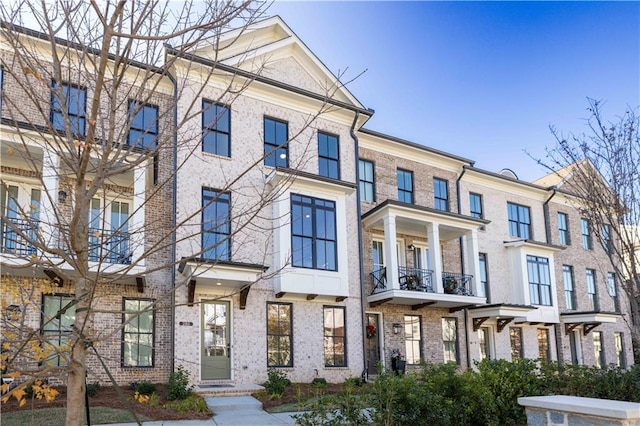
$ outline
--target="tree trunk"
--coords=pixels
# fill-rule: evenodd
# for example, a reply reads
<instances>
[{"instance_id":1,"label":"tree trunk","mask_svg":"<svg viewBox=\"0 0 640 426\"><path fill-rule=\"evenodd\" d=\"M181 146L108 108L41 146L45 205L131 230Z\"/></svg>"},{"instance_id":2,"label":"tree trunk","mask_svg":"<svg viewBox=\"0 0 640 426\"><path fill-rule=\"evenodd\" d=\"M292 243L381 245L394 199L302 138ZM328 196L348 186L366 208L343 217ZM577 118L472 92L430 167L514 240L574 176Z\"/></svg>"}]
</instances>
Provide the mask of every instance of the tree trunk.
<instances>
[{"instance_id":1,"label":"tree trunk","mask_svg":"<svg viewBox=\"0 0 640 426\"><path fill-rule=\"evenodd\" d=\"M86 347L83 341L79 341L75 346L67 369L68 373L67 384L67 405L66 426L81 426L85 424L85 386L86 382L85 377L86 369L85 371Z\"/></svg>"}]
</instances>

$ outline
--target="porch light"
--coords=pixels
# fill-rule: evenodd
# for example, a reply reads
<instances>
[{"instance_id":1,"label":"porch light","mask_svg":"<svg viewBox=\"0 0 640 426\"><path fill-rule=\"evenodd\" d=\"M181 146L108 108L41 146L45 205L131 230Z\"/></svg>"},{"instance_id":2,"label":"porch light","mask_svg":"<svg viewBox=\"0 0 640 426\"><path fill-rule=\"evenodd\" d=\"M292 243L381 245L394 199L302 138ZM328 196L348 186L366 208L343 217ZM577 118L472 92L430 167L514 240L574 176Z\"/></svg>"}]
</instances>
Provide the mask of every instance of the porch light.
<instances>
[{"instance_id":1,"label":"porch light","mask_svg":"<svg viewBox=\"0 0 640 426\"><path fill-rule=\"evenodd\" d=\"M10 305L5 308L5 311L6 319L10 321L18 321L20 318L21 313L21 309L20 306L16 305Z\"/></svg>"},{"instance_id":2,"label":"porch light","mask_svg":"<svg viewBox=\"0 0 640 426\"><path fill-rule=\"evenodd\" d=\"M393 327L393 333L397 335L398 334L399 334L402 328L401 324L397 323L394 323L392 327Z\"/></svg>"},{"instance_id":3,"label":"porch light","mask_svg":"<svg viewBox=\"0 0 640 426\"><path fill-rule=\"evenodd\" d=\"M58 199L60 203L64 203L66 200L67 196L67 192L63 190L59 190L61 191L58 191Z\"/></svg>"},{"instance_id":4,"label":"porch light","mask_svg":"<svg viewBox=\"0 0 640 426\"><path fill-rule=\"evenodd\" d=\"M410 244L407 247L407 249L410 251L414 251L416 247L414 246L416 245Z\"/></svg>"}]
</instances>

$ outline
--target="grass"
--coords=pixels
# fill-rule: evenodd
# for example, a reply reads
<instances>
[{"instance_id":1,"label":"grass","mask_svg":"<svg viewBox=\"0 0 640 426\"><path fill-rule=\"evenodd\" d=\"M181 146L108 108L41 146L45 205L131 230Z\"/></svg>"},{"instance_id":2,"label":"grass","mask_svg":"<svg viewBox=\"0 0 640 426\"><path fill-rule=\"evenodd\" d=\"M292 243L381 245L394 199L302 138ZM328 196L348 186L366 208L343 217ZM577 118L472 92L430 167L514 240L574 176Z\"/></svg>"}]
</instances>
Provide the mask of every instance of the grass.
<instances>
[{"instance_id":1,"label":"grass","mask_svg":"<svg viewBox=\"0 0 640 426\"><path fill-rule=\"evenodd\" d=\"M65 423L66 408L44 408L44 409L9 412L4 412L0 414L0 423L3 426L25 426L29 425L46 426L57 426ZM127 410L104 407L90 407L90 419L92 424L103 424L133 422L135 421L131 413ZM138 414L139 420L144 421L150 420L149 418Z\"/></svg>"}]
</instances>

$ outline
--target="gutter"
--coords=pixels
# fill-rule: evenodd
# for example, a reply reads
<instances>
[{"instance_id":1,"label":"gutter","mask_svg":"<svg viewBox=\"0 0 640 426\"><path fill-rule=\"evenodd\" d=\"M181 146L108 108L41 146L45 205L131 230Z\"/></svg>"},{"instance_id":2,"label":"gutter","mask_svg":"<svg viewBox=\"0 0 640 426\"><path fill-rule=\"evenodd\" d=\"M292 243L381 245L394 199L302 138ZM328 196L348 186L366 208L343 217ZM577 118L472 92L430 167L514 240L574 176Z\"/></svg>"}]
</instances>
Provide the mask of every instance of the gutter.
<instances>
[{"instance_id":1,"label":"gutter","mask_svg":"<svg viewBox=\"0 0 640 426\"><path fill-rule=\"evenodd\" d=\"M364 276L364 266L363 262L364 256L362 226L362 221L361 196L359 190L356 190L357 212L358 234L359 265L360 285L361 311L362 326L360 330L364 330L366 323L366 314L365 310L366 302ZM356 183L359 183L359 141L355 129L356 124L360 113L359 111L355 111L354 119L350 129L350 134L354 142L355 167L356 177ZM362 331L362 340L363 366L362 379L366 382L368 366L367 365L366 340L365 333Z\"/></svg>"},{"instance_id":2,"label":"gutter","mask_svg":"<svg viewBox=\"0 0 640 426\"><path fill-rule=\"evenodd\" d=\"M468 324L469 320L468 315L468 310L466 307L464 310L465 338L466 352L466 359L467 367L471 369L470 342ZM456 180L457 213L461 215L461 205L460 182L462 178L466 172L467 168L463 165L462 171ZM464 255L464 249L463 238L459 237L460 256L461 266L461 271L464 275L465 272Z\"/></svg>"}]
</instances>

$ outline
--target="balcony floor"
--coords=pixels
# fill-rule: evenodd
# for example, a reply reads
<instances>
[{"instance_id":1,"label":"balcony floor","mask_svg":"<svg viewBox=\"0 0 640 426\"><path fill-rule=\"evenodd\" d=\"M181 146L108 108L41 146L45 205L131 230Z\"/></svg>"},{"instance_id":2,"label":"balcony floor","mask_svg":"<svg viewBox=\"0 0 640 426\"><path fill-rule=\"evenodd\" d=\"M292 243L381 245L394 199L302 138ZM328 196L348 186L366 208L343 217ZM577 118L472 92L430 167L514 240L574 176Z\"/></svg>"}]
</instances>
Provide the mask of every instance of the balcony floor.
<instances>
[{"instance_id":1,"label":"balcony floor","mask_svg":"<svg viewBox=\"0 0 640 426\"><path fill-rule=\"evenodd\" d=\"M386 303L415 306L426 304L430 304L425 306L440 308L455 308L470 305L481 305L486 304L486 298L473 296L418 291L393 289L380 291L367 297L367 303L377 305L382 303Z\"/></svg>"}]
</instances>

